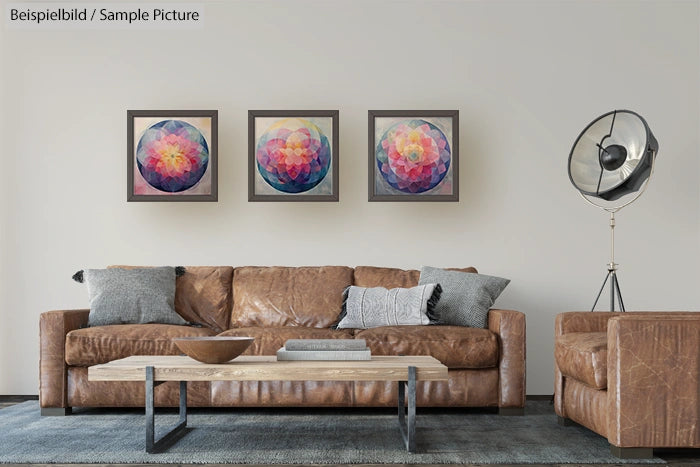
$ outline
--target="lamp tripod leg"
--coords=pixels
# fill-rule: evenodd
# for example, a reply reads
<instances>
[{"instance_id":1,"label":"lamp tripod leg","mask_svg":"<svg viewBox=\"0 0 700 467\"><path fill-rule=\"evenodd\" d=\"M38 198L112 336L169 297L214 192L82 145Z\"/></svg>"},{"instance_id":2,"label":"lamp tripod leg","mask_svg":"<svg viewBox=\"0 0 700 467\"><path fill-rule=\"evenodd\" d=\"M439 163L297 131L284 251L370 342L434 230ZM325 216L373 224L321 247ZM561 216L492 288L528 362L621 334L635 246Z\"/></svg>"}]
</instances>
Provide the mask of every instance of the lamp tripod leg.
<instances>
[{"instance_id":1,"label":"lamp tripod leg","mask_svg":"<svg viewBox=\"0 0 700 467\"><path fill-rule=\"evenodd\" d=\"M617 277L616 272L613 272L612 274L615 285L615 286L617 293L618 302L620 306L620 311L625 312L626 310L623 301L619 284Z\"/></svg>"},{"instance_id":2,"label":"lamp tripod leg","mask_svg":"<svg viewBox=\"0 0 700 467\"><path fill-rule=\"evenodd\" d=\"M608 272L600 289L598 294L592 307L591 312L594 311L597 304L599 300L603 290L610 276L611 272Z\"/></svg>"},{"instance_id":3,"label":"lamp tripod leg","mask_svg":"<svg viewBox=\"0 0 700 467\"><path fill-rule=\"evenodd\" d=\"M610 311L614 311L615 309L616 284L616 275L614 270L610 270L607 276L611 278L610 283Z\"/></svg>"}]
</instances>

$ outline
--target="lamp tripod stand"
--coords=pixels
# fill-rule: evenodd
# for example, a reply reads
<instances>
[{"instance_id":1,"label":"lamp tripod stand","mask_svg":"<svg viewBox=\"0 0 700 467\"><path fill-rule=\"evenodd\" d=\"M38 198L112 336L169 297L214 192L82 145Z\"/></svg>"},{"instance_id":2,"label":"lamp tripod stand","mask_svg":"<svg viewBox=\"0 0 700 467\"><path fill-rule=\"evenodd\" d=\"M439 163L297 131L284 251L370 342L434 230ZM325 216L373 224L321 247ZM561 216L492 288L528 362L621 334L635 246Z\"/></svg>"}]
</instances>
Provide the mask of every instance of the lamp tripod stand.
<instances>
[{"instance_id":1,"label":"lamp tripod stand","mask_svg":"<svg viewBox=\"0 0 700 467\"><path fill-rule=\"evenodd\" d=\"M608 264L608 272L592 307L590 311L594 311L607 282L610 281L610 310L611 312L615 311L615 298L617 298L619 306L621 312L626 312L617 277L617 268L618 264L614 262L614 238L615 216L615 210L609 210L610 214L611 248L611 260Z\"/></svg>"},{"instance_id":2,"label":"lamp tripod stand","mask_svg":"<svg viewBox=\"0 0 700 467\"><path fill-rule=\"evenodd\" d=\"M615 213L627 206L636 200L646 191L650 178L653 173L655 161L652 159L650 175L635 196L622 204L614 207L605 206L594 202L581 192L580 194L583 199L590 204L609 213L610 217L611 260L607 265L608 271L591 310L594 311L597 304L608 281L610 281L610 311L615 312L615 299L617 298L620 311L625 312L624 304L621 293L617 276L617 268L618 264L614 262L614 255L615 251L614 246L615 236L614 238L615 218Z\"/></svg>"}]
</instances>

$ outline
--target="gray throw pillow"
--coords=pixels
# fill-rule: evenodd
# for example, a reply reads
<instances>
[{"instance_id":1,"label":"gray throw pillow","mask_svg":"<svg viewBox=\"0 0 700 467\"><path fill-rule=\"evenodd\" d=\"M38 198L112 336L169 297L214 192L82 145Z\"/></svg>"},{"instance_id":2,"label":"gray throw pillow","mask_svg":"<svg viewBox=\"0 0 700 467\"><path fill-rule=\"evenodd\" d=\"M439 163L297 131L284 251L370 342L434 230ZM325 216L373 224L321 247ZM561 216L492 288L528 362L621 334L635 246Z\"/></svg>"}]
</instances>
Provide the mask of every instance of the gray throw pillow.
<instances>
[{"instance_id":1,"label":"gray throw pillow","mask_svg":"<svg viewBox=\"0 0 700 467\"><path fill-rule=\"evenodd\" d=\"M418 284L438 283L442 286L443 292L440 300L435 309L435 315L440 324L467 326L478 328L488 328L488 312L496 299L509 283L509 279L473 273L466 273L430 267L422 267Z\"/></svg>"},{"instance_id":2,"label":"gray throw pillow","mask_svg":"<svg viewBox=\"0 0 700 467\"><path fill-rule=\"evenodd\" d=\"M427 325L433 322L433 311L440 298L441 289L440 285L432 283L409 288L398 288L388 289L380 287L368 288L353 286L348 287L345 291L342 311L338 322L334 327L338 329L350 328L359 329L365 329L383 326L408 325Z\"/></svg>"},{"instance_id":3,"label":"gray throw pillow","mask_svg":"<svg viewBox=\"0 0 700 467\"><path fill-rule=\"evenodd\" d=\"M176 277L176 267L154 267L131 269L114 268L104 269L87 269L74 275L75 280L86 283L90 302L90 309L87 326L98 326L116 324L131 324L154 323L183 325L188 323L175 312L174 304Z\"/></svg>"}]
</instances>

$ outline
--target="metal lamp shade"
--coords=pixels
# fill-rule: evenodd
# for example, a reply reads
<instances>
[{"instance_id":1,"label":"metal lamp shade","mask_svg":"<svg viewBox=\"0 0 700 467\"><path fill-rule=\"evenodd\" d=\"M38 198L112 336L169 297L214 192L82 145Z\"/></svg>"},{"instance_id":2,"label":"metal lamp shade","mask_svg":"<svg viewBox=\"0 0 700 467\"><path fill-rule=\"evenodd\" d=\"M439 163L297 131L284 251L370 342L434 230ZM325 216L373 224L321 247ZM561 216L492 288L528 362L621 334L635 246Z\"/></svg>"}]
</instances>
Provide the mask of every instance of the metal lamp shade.
<instances>
[{"instance_id":1,"label":"metal lamp shade","mask_svg":"<svg viewBox=\"0 0 700 467\"><path fill-rule=\"evenodd\" d=\"M658 143L644 119L634 112L626 110L615 110L601 116L586 127L576 140L569 156L568 171L571 182L582 194L603 199L607 201L614 201L625 195L638 191L650 175L653 159L658 151Z\"/></svg>"}]
</instances>

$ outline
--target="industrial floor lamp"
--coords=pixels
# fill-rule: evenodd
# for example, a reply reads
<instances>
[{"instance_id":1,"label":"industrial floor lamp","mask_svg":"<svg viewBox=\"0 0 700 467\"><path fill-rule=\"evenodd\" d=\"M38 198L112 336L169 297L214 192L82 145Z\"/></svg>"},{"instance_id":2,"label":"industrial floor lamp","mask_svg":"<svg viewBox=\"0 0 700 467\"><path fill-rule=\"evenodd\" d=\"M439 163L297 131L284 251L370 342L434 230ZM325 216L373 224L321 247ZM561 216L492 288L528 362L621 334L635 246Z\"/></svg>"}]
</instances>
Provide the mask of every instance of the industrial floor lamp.
<instances>
[{"instance_id":1,"label":"industrial floor lamp","mask_svg":"<svg viewBox=\"0 0 700 467\"><path fill-rule=\"evenodd\" d=\"M594 310L607 283L610 282L610 311L615 311L616 298L621 312L625 310L617 276L617 264L614 260L614 240L615 214L624 207L635 201L645 191L653 172L655 161L659 146L646 121L637 113L627 110L614 110L599 117L587 126L577 138L570 152L568 162L568 173L571 182L585 200L595 206L610 213L611 259L607 266L608 271L591 310Z\"/></svg>"}]
</instances>

